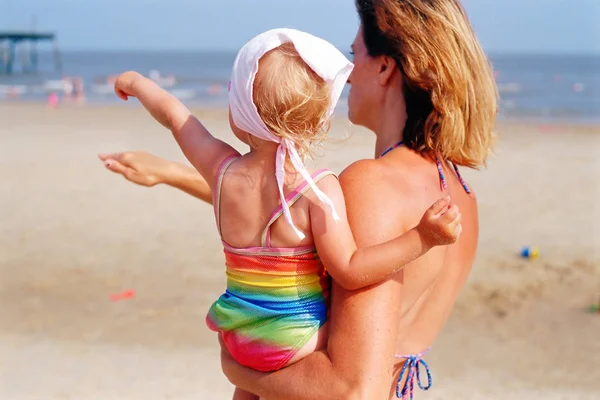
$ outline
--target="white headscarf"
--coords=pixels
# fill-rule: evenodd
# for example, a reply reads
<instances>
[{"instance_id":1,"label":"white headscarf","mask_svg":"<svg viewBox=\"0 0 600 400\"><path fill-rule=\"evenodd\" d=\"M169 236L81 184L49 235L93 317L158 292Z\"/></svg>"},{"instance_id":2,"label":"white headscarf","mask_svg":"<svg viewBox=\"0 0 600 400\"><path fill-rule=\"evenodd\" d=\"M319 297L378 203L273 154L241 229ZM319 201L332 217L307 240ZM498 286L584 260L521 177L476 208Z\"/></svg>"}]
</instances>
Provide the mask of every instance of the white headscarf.
<instances>
[{"instance_id":1,"label":"white headscarf","mask_svg":"<svg viewBox=\"0 0 600 400\"><path fill-rule=\"evenodd\" d=\"M259 67L259 60L268 52L285 43L291 42L300 56L312 70L331 86L330 103L326 117L331 117L345 85L354 66L340 51L327 41L304 32L291 29L274 29L261 34L252 39L240 50L234 63L230 84L229 99L229 104L233 121L238 128L261 139L279 143L276 158L276 176L284 217L301 239L305 238L303 233L297 229L293 223L283 190L285 171L284 166L287 153L294 167L306 181L320 200L328 205L331 209L335 220L339 219L332 202L316 185L305 167L292 141L278 137L271 132L260 117L256 106L253 100L253 86L255 77Z\"/></svg>"}]
</instances>

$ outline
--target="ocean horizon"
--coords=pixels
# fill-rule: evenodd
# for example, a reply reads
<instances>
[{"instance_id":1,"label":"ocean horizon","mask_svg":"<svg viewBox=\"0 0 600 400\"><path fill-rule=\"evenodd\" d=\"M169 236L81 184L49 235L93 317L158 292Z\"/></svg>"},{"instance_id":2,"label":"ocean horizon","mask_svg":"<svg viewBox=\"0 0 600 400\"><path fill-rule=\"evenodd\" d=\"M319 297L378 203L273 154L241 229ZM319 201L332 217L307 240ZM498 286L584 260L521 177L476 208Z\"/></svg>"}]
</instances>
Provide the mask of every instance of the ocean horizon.
<instances>
[{"instance_id":1,"label":"ocean horizon","mask_svg":"<svg viewBox=\"0 0 600 400\"><path fill-rule=\"evenodd\" d=\"M39 52L37 72L30 72L22 62L26 57L20 52L16 52L17 60L13 73L9 75L0 73L0 101L46 101L50 93L56 93L58 97L71 96L73 89L73 79L78 81L76 88L85 98L86 102L94 104L115 104L119 101L113 93L112 86L115 75L128 70L135 70L153 79L187 104L198 106L225 106L227 102L227 84L236 52L231 50L208 50L196 51L166 50L62 50L59 54L60 68L55 68L55 53L42 48ZM493 65L500 95L500 118L552 121L585 122L600 122L600 55L489 53ZM339 108L346 108L346 102L343 98Z\"/></svg>"}]
</instances>

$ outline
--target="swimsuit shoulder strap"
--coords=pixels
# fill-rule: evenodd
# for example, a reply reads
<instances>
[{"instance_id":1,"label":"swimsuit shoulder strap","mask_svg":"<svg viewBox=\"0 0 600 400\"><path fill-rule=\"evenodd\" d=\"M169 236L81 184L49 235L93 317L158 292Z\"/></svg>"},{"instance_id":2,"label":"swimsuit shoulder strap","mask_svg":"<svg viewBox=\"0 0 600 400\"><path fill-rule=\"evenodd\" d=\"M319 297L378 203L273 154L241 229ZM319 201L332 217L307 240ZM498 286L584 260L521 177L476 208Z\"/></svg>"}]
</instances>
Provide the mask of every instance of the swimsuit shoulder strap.
<instances>
[{"instance_id":1,"label":"swimsuit shoulder strap","mask_svg":"<svg viewBox=\"0 0 600 400\"><path fill-rule=\"evenodd\" d=\"M441 186L443 190L447 189L447 183L444 175L442 163L439 157L437 155L436 158L436 163L440 179ZM466 193L470 195L471 191L466 183L462 177L456 164L452 163L452 165L454 169L458 179Z\"/></svg>"},{"instance_id":2,"label":"swimsuit shoulder strap","mask_svg":"<svg viewBox=\"0 0 600 400\"><path fill-rule=\"evenodd\" d=\"M231 155L224 160L219 167L217 171L216 181L216 185L213 194L213 205L215 216L216 223L218 232L220 237L222 237L221 231L220 220L220 208L221 190L224 176L227 170L235 160L236 160L241 156L237 155Z\"/></svg>"},{"instance_id":3,"label":"swimsuit shoulder strap","mask_svg":"<svg viewBox=\"0 0 600 400\"><path fill-rule=\"evenodd\" d=\"M281 203L273 212L268 222L261 235L261 247L270 247L270 229L272 225L283 213L283 208ZM290 209L302 196L308 192L311 188L306 181L304 181L286 197L286 203ZM326 169L321 169L312 174L311 177L316 184L318 182L326 176L332 175L337 178L337 175L331 171Z\"/></svg>"}]
</instances>

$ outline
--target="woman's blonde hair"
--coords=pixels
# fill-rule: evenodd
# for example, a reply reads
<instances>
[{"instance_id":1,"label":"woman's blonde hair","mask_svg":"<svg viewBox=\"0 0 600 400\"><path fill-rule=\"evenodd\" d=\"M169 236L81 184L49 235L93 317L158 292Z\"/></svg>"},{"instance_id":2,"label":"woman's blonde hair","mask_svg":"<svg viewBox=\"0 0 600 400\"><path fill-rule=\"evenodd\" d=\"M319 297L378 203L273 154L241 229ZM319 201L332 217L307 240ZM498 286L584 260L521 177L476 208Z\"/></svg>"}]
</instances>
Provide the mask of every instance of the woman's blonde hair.
<instances>
[{"instance_id":1,"label":"woman's blonde hair","mask_svg":"<svg viewBox=\"0 0 600 400\"><path fill-rule=\"evenodd\" d=\"M484 165L493 145L498 95L491 65L477 40L464 10L459 0L356 0L356 5L362 24L365 43L370 56L389 56L394 58L403 75L404 93L408 115L403 137L407 146L421 153L434 152L443 158L460 165L476 168Z\"/></svg>"},{"instance_id":2,"label":"woman's blonde hair","mask_svg":"<svg viewBox=\"0 0 600 400\"><path fill-rule=\"evenodd\" d=\"M259 68L255 78L253 89L253 100L257 108L259 115L271 132L279 137L293 141L299 154L303 157L307 155L311 156L318 145L325 139L331 123L326 113L330 104L330 97L331 89L327 83L311 69L300 56L292 43L285 43L264 55L259 62Z\"/></svg>"}]
</instances>

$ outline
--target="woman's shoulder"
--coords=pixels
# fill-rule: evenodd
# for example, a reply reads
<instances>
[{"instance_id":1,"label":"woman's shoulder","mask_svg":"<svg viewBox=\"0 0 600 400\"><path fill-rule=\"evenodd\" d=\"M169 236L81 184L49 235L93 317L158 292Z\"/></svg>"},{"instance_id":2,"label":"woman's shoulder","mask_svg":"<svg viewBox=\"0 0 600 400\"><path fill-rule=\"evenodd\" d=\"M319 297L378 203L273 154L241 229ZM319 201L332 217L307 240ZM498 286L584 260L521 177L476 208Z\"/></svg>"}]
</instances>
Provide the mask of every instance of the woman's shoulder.
<instances>
[{"instance_id":1,"label":"woman's shoulder","mask_svg":"<svg viewBox=\"0 0 600 400\"><path fill-rule=\"evenodd\" d=\"M339 178L343 186L351 186L359 184L363 184L374 179L375 181L382 169L379 160L373 159L362 159L351 164L340 173Z\"/></svg>"},{"instance_id":2,"label":"woman's shoulder","mask_svg":"<svg viewBox=\"0 0 600 400\"><path fill-rule=\"evenodd\" d=\"M399 192L394 183L390 182L389 176L390 172L389 166L379 160L358 160L340 174L340 182L346 203L349 219L359 246L378 244L404 233L408 227L408 222L413 220L407 213L410 209L403 198L411 193Z\"/></svg>"},{"instance_id":3,"label":"woman's shoulder","mask_svg":"<svg viewBox=\"0 0 600 400\"><path fill-rule=\"evenodd\" d=\"M396 184L405 180L406 171L405 167L396 163L392 164L387 160L381 159L367 159L356 161L349 166L340 174L339 179L345 194L350 195L355 194L367 194L366 192L374 192L378 193L387 192L390 187L392 181L397 183L393 185L395 191L400 190L406 185Z\"/></svg>"}]
</instances>

